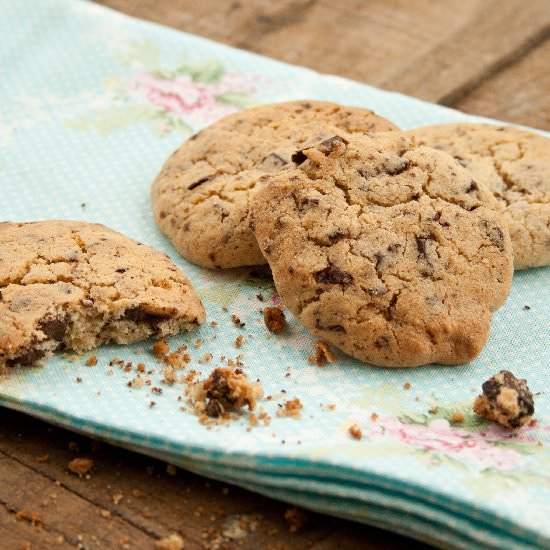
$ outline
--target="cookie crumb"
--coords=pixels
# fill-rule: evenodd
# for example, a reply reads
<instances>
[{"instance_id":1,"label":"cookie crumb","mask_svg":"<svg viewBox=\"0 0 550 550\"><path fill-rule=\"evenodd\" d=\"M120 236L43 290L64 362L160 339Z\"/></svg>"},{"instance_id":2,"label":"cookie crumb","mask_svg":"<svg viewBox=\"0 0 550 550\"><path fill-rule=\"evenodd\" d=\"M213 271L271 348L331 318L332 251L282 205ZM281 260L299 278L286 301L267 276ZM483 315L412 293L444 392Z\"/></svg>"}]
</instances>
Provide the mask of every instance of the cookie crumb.
<instances>
[{"instance_id":1,"label":"cookie crumb","mask_svg":"<svg viewBox=\"0 0 550 550\"><path fill-rule=\"evenodd\" d=\"M524 310L529 310L532 308L528 305L526 303L523 307Z\"/></svg>"},{"instance_id":2,"label":"cookie crumb","mask_svg":"<svg viewBox=\"0 0 550 550\"><path fill-rule=\"evenodd\" d=\"M235 347L237 348L241 348L242 346L243 340L244 342L244 338L242 335L238 335L235 341Z\"/></svg>"},{"instance_id":3,"label":"cookie crumb","mask_svg":"<svg viewBox=\"0 0 550 550\"><path fill-rule=\"evenodd\" d=\"M373 412L370 417L372 422L376 422L378 420L379 416L378 414Z\"/></svg>"},{"instance_id":4,"label":"cookie crumb","mask_svg":"<svg viewBox=\"0 0 550 550\"><path fill-rule=\"evenodd\" d=\"M50 458L48 454L44 454L36 457L36 461L40 463L44 463L49 461L49 457Z\"/></svg>"},{"instance_id":5,"label":"cookie crumb","mask_svg":"<svg viewBox=\"0 0 550 550\"><path fill-rule=\"evenodd\" d=\"M144 379L138 374L137 376L133 378L130 382L130 386L136 389L140 389L144 384Z\"/></svg>"},{"instance_id":6,"label":"cookie crumb","mask_svg":"<svg viewBox=\"0 0 550 550\"><path fill-rule=\"evenodd\" d=\"M108 519L111 517L111 513L110 511L106 509L102 509L101 511L100 509L100 514L103 518Z\"/></svg>"},{"instance_id":7,"label":"cookie crumb","mask_svg":"<svg viewBox=\"0 0 550 550\"><path fill-rule=\"evenodd\" d=\"M120 504L124 497L123 494L119 493L116 493L112 498L113 503L116 505Z\"/></svg>"},{"instance_id":8,"label":"cookie crumb","mask_svg":"<svg viewBox=\"0 0 550 550\"><path fill-rule=\"evenodd\" d=\"M281 308L277 307L267 307L263 309L263 314L264 322L269 331L278 334L282 333L286 327L286 319L284 313Z\"/></svg>"},{"instance_id":9,"label":"cookie crumb","mask_svg":"<svg viewBox=\"0 0 550 550\"><path fill-rule=\"evenodd\" d=\"M282 408L277 413L277 417L287 417L296 418L296 419L300 417L303 406L300 399L296 398L292 400L288 400L281 406Z\"/></svg>"},{"instance_id":10,"label":"cookie crumb","mask_svg":"<svg viewBox=\"0 0 550 550\"><path fill-rule=\"evenodd\" d=\"M411 387L412 386L410 382L406 382L403 386L403 387L405 390L409 390Z\"/></svg>"},{"instance_id":11,"label":"cookie crumb","mask_svg":"<svg viewBox=\"0 0 550 550\"><path fill-rule=\"evenodd\" d=\"M454 412L451 417L451 421L453 424L460 423L464 422L465 417L464 416L462 413L458 412Z\"/></svg>"},{"instance_id":12,"label":"cookie crumb","mask_svg":"<svg viewBox=\"0 0 550 550\"><path fill-rule=\"evenodd\" d=\"M166 471L167 475L172 476L176 476L177 472L177 468L173 465L171 464L167 464L166 469Z\"/></svg>"},{"instance_id":13,"label":"cookie crumb","mask_svg":"<svg viewBox=\"0 0 550 550\"><path fill-rule=\"evenodd\" d=\"M217 418L228 412L238 410L245 406L254 411L258 399L263 398L263 387L260 381L251 382L242 370L225 367L220 367L213 370L206 380L197 382L188 388L191 399L195 406L195 413L204 414L211 418Z\"/></svg>"},{"instance_id":14,"label":"cookie crumb","mask_svg":"<svg viewBox=\"0 0 550 550\"><path fill-rule=\"evenodd\" d=\"M172 534L169 536L161 539L155 542L155 550L182 550L184 547L184 541L178 534Z\"/></svg>"},{"instance_id":15,"label":"cookie crumb","mask_svg":"<svg viewBox=\"0 0 550 550\"><path fill-rule=\"evenodd\" d=\"M284 514L284 518L289 526L289 531L292 533L296 533L308 522L309 518L305 511L296 507L293 507L286 510Z\"/></svg>"},{"instance_id":16,"label":"cookie crumb","mask_svg":"<svg viewBox=\"0 0 550 550\"><path fill-rule=\"evenodd\" d=\"M171 385L172 385L176 382L177 378L176 372L174 368L172 366L168 366L167 368L163 370L163 380L166 384Z\"/></svg>"},{"instance_id":17,"label":"cookie crumb","mask_svg":"<svg viewBox=\"0 0 550 550\"><path fill-rule=\"evenodd\" d=\"M86 360L85 365L88 366L96 366L98 361L96 356L94 355L93 355Z\"/></svg>"},{"instance_id":18,"label":"cookie crumb","mask_svg":"<svg viewBox=\"0 0 550 550\"><path fill-rule=\"evenodd\" d=\"M245 326L245 323L241 321L239 317L238 317L234 314L231 315L231 320L237 327L242 328Z\"/></svg>"},{"instance_id":19,"label":"cookie crumb","mask_svg":"<svg viewBox=\"0 0 550 550\"><path fill-rule=\"evenodd\" d=\"M362 431L358 425L354 424L349 427L348 431L350 435L353 439L360 440L362 437Z\"/></svg>"},{"instance_id":20,"label":"cookie crumb","mask_svg":"<svg viewBox=\"0 0 550 550\"><path fill-rule=\"evenodd\" d=\"M534 405L533 396L529 389L525 379L518 379L509 371L503 370L482 384L482 394L475 399L473 409L475 413L497 423L506 428L511 429L520 427L531 421L534 411Z\"/></svg>"},{"instance_id":21,"label":"cookie crumb","mask_svg":"<svg viewBox=\"0 0 550 550\"><path fill-rule=\"evenodd\" d=\"M68 463L68 470L80 477L84 476L90 472L94 464L92 459L84 458L75 458Z\"/></svg>"},{"instance_id":22,"label":"cookie crumb","mask_svg":"<svg viewBox=\"0 0 550 550\"><path fill-rule=\"evenodd\" d=\"M169 345L167 343L165 339L158 341L154 344L152 348L153 354L157 357L161 358L167 355L170 351Z\"/></svg>"},{"instance_id":23,"label":"cookie crumb","mask_svg":"<svg viewBox=\"0 0 550 550\"><path fill-rule=\"evenodd\" d=\"M314 364L318 366L322 366L326 363L332 363L334 360L334 355L330 348L328 344L320 340L315 343L316 349L315 356L311 355L308 359L309 364Z\"/></svg>"}]
</instances>

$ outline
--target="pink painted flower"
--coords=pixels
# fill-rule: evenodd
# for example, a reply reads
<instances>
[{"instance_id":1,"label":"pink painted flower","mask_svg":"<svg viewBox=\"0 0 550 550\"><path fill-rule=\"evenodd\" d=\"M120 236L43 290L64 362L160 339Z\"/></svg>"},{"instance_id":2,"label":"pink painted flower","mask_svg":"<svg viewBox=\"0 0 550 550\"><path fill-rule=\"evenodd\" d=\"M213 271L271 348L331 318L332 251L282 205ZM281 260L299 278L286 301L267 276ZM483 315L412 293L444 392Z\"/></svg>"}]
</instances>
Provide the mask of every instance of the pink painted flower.
<instances>
[{"instance_id":1,"label":"pink painted flower","mask_svg":"<svg viewBox=\"0 0 550 550\"><path fill-rule=\"evenodd\" d=\"M218 82L212 83L196 82L188 75L181 75L172 80L159 77L149 73L139 73L134 75L127 81L126 92L129 97L144 99L150 104L169 114L183 119L192 126L209 124L228 114L237 110L236 106L219 101L217 97L227 93L234 93L251 94L256 92L252 78L236 73L225 73Z\"/></svg>"},{"instance_id":2,"label":"pink painted flower","mask_svg":"<svg viewBox=\"0 0 550 550\"><path fill-rule=\"evenodd\" d=\"M438 453L474 461L484 467L494 467L507 470L515 467L520 463L521 455L517 450L498 444L510 439L510 434L498 426L489 426L484 432L469 432L461 428L451 427L448 421L444 419L435 419L427 425L419 424L405 424L394 418L386 417L379 420L371 425L369 435L374 438L386 437L397 440L414 447ZM534 442L534 439L525 428L513 435L512 439L517 442Z\"/></svg>"}]
</instances>

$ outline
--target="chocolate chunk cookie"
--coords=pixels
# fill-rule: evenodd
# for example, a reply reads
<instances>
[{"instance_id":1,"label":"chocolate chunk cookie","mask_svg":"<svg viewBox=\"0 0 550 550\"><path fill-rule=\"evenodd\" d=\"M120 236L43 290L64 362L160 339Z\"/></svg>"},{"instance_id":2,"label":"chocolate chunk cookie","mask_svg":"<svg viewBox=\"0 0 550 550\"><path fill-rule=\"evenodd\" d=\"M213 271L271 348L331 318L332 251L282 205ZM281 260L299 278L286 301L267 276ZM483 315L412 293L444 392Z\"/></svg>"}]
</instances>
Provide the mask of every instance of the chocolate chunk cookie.
<instances>
[{"instance_id":1,"label":"chocolate chunk cookie","mask_svg":"<svg viewBox=\"0 0 550 550\"><path fill-rule=\"evenodd\" d=\"M152 202L155 218L160 228L184 257L199 265L210 268L227 268L240 266L264 264L265 260L260 251L247 222L251 194L261 176L276 172L289 163L291 155L310 140L318 140L339 131L358 133L397 129L393 124L366 109L347 107L321 101L293 101L259 107L228 116L189 139L167 160L152 186Z\"/></svg>"},{"instance_id":2,"label":"chocolate chunk cookie","mask_svg":"<svg viewBox=\"0 0 550 550\"><path fill-rule=\"evenodd\" d=\"M31 223L0 223L0 367L31 364L58 349L67 349L82 352L107 342L128 343L151 337L162 337L193 329L205 321L204 309L190 282L166 255L101 225L72 221L47 221Z\"/></svg>"},{"instance_id":3,"label":"chocolate chunk cookie","mask_svg":"<svg viewBox=\"0 0 550 550\"><path fill-rule=\"evenodd\" d=\"M485 184L504 207L513 246L515 269L522 269L550 264L550 139L536 134L511 127L496 126L487 124L447 124L420 128L409 132L417 137L418 142L447 152L472 173L475 180Z\"/></svg>"},{"instance_id":4,"label":"chocolate chunk cookie","mask_svg":"<svg viewBox=\"0 0 550 550\"><path fill-rule=\"evenodd\" d=\"M271 267L276 286L283 301L301 323L313 333L360 360L379 366L410 367L432 363L463 364L477 356L488 338L492 313L504 302L509 290L513 270L510 238L500 214L487 205L497 203L485 186L473 182L471 174L447 154L425 147L417 147L413 139L388 133L349 137L336 135L294 155L296 166L288 168L273 176L267 176L254 198L250 220L260 247Z\"/></svg>"}]
</instances>

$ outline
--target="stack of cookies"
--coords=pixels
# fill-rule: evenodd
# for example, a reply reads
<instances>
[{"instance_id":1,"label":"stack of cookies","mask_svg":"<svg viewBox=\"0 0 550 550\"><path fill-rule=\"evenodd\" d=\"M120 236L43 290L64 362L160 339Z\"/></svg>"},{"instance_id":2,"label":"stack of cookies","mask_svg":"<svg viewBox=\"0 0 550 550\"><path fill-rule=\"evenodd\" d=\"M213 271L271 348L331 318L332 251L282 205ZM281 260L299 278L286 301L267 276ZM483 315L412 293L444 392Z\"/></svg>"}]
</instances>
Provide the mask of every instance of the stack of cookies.
<instances>
[{"instance_id":1,"label":"stack of cookies","mask_svg":"<svg viewBox=\"0 0 550 550\"><path fill-rule=\"evenodd\" d=\"M550 139L513 128L479 124L451 124L402 132L392 123L368 110L315 101L295 101L259 107L231 115L191 137L167 160L152 187L152 204L156 221L183 257L205 268L223 269L269 263L282 302L309 331L361 361L380 366L407 367L433 363L462 365L476 357L488 339L492 314L506 300L514 270L550 264ZM0 367L33 363L59 349L85 351L107 342L128 343L147 338L162 338L203 324L206 313L189 280L167 256L105 227L82 222L48 221L33 223L0 223Z\"/></svg>"},{"instance_id":2,"label":"stack of cookies","mask_svg":"<svg viewBox=\"0 0 550 550\"><path fill-rule=\"evenodd\" d=\"M264 106L228 116L189 139L167 160L152 187L153 209L157 223L183 257L203 267L220 269L269 263L280 298L296 319L314 334L360 360L378 366L409 367L432 363L464 364L476 357L488 339L492 314L506 300L514 270L550 264L550 139L521 130L482 124L451 124L401 132L394 124L368 110L315 101L296 101Z\"/></svg>"}]
</instances>

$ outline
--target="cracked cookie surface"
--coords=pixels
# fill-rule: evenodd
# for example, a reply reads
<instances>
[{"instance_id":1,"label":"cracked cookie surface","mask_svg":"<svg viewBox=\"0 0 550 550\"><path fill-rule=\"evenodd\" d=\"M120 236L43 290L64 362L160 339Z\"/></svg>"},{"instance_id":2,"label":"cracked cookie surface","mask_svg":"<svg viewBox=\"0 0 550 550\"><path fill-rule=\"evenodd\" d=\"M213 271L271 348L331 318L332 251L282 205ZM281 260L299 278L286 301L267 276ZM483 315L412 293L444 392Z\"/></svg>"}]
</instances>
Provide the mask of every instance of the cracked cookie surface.
<instances>
[{"instance_id":1,"label":"cracked cookie surface","mask_svg":"<svg viewBox=\"0 0 550 550\"><path fill-rule=\"evenodd\" d=\"M308 142L317 141L340 130L353 134L397 129L392 123L366 109L342 106L321 101L291 101L259 107L236 113L222 119L184 142L165 163L152 186L152 205L157 224L183 257L201 266L211 268L225 268L262 264L266 262L249 227L248 216L251 196L260 176L276 172L289 163L291 154Z\"/></svg>"},{"instance_id":2,"label":"cracked cookie surface","mask_svg":"<svg viewBox=\"0 0 550 550\"><path fill-rule=\"evenodd\" d=\"M447 154L425 147L416 147L413 139L388 133L351 137L335 136L294 155L296 166L266 177L255 196L251 214L251 223L261 249L270 264L278 291L284 303L311 332L360 360L379 366L408 367L432 363L462 364L474 359L488 339L492 314L507 298L513 272L511 242L500 213L486 205L496 203L490 192Z\"/></svg>"},{"instance_id":3,"label":"cracked cookie surface","mask_svg":"<svg viewBox=\"0 0 550 550\"><path fill-rule=\"evenodd\" d=\"M425 127L409 131L422 144L442 150L448 153L473 174L475 180L485 184L491 191L504 208L514 251L514 264L516 269L550 265L550 139L543 136L512 127L477 124L458 123Z\"/></svg>"},{"instance_id":4,"label":"cracked cookie surface","mask_svg":"<svg viewBox=\"0 0 550 550\"><path fill-rule=\"evenodd\" d=\"M205 320L204 309L190 282L166 255L101 225L74 221L46 221L23 223L0 222L0 367L21 364L31 364L58 349L85 351L107 342L128 343L151 337L163 337L194 328Z\"/></svg>"}]
</instances>

